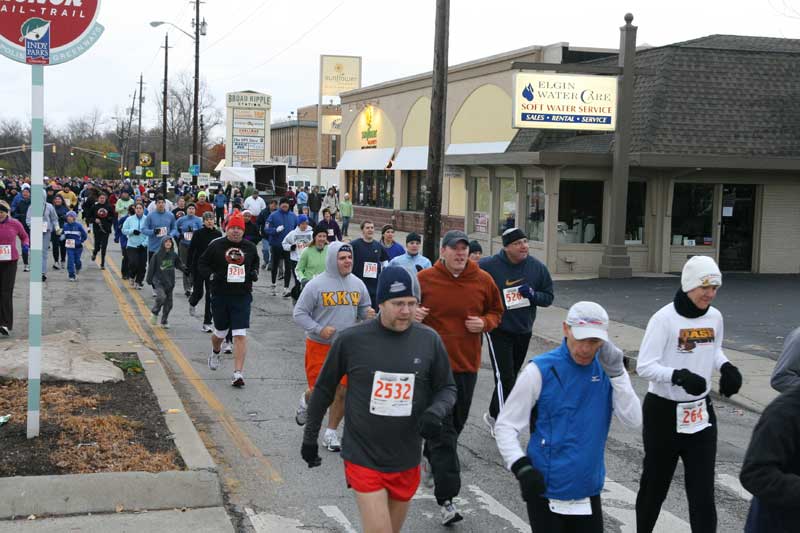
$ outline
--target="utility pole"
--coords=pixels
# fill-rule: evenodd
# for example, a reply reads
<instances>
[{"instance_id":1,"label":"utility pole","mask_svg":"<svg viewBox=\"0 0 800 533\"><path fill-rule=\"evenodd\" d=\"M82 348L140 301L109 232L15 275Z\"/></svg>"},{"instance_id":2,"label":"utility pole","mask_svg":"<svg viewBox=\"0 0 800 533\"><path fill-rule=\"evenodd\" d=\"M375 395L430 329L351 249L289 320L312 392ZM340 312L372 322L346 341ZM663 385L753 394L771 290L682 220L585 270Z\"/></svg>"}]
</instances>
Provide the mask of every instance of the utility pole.
<instances>
[{"instance_id":1,"label":"utility pole","mask_svg":"<svg viewBox=\"0 0 800 533\"><path fill-rule=\"evenodd\" d=\"M434 59L432 78L432 91L427 176L428 189L425 208L423 247L423 255L433 260L438 257L441 225L441 186L443 170L448 65L449 19L449 0L436 0L436 11Z\"/></svg>"},{"instance_id":2,"label":"utility pole","mask_svg":"<svg viewBox=\"0 0 800 533\"><path fill-rule=\"evenodd\" d=\"M135 88L130 109L129 118L127 129L128 134L124 144L122 162L123 168L128 161L127 159L129 151L132 127L132 123L135 107L137 93Z\"/></svg>"},{"instance_id":3,"label":"utility pole","mask_svg":"<svg viewBox=\"0 0 800 533\"><path fill-rule=\"evenodd\" d=\"M204 118L201 114L200 119L200 147L198 165L199 163L199 171L202 172L202 168L204 153L205 139Z\"/></svg>"},{"instance_id":4,"label":"utility pole","mask_svg":"<svg viewBox=\"0 0 800 533\"><path fill-rule=\"evenodd\" d=\"M199 77L200 31L201 26L200 17L200 0L195 0L195 19L194 23L195 35L195 64L194 87L193 127L193 144L192 165L199 165L198 132L199 123L198 119L199 111ZM196 186L198 181L197 177L193 172L192 181L192 185Z\"/></svg>"},{"instance_id":5,"label":"utility pole","mask_svg":"<svg viewBox=\"0 0 800 533\"><path fill-rule=\"evenodd\" d=\"M165 52L164 59L163 104L162 133L162 153L161 162L167 162L167 123L168 101L168 51L169 47L168 42L168 31L165 35L165 43L164 48ZM168 173L163 173L162 169L162 194L166 196L167 192L167 183Z\"/></svg>"},{"instance_id":6,"label":"utility pole","mask_svg":"<svg viewBox=\"0 0 800 533\"><path fill-rule=\"evenodd\" d=\"M136 167L139 167L139 162L141 159L141 145L142 137L141 133L142 115L143 91L143 75L140 73L139 92L138 119L137 159L136 163Z\"/></svg>"}]
</instances>

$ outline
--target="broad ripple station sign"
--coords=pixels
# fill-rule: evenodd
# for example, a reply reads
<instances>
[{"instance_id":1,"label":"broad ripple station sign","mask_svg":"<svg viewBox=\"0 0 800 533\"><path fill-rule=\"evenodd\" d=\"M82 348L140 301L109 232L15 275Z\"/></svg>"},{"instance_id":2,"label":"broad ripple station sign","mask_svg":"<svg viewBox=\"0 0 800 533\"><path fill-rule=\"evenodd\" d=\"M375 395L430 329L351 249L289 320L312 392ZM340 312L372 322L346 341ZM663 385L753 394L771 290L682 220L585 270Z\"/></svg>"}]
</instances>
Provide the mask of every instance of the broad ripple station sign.
<instances>
[{"instance_id":1,"label":"broad ripple station sign","mask_svg":"<svg viewBox=\"0 0 800 533\"><path fill-rule=\"evenodd\" d=\"M0 0L0 54L18 62L36 65L57 65L74 59L90 48L99 39L105 28L96 21L100 6L100 0Z\"/></svg>"},{"instance_id":2,"label":"broad ripple station sign","mask_svg":"<svg viewBox=\"0 0 800 533\"><path fill-rule=\"evenodd\" d=\"M559 74L550 74L527 72L519 72L514 75L513 120L513 128L522 128L609 131L615 131L617 99L617 77L611 76Z\"/></svg>"}]
</instances>

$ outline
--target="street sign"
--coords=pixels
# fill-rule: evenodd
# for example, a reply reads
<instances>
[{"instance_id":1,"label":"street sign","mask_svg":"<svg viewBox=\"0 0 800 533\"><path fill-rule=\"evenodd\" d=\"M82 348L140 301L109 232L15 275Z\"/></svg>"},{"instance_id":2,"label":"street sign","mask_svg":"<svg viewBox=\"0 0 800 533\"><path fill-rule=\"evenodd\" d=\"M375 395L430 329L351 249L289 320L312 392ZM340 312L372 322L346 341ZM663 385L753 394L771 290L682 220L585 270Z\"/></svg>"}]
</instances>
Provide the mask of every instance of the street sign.
<instances>
[{"instance_id":1,"label":"street sign","mask_svg":"<svg viewBox=\"0 0 800 533\"><path fill-rule=\"evenodd\" d=\"M143 172L143 167L138 165L135 168L135 174L138 176L142 176Z\"/></svg>"},{"instance_id":2,"label":"street sign","mask_svg":"<svg viewBox=\"0 0 800 533\"><path fill-rule=\"evenodd\" d=\"M148 169L145 174L145 177L149 178L153 178L154 176L154 172L150 169Z\"/></svg>"},{"instance_id":3,"label":"street sign","mask_svg":"<svg viewBox=\"0 0 800 533\"><path fill-rule=\"evenodd\" d=\"M36 65L54 65L66 62L79 56L93 45L104 31L104 27L96 22L101 0L85 0L65 3L61 0L38 0L34 6L32 2L1 3L0 12L0 54L18 62Z\"/></svg>"},{"instance_id":4,"label":"street sign","mask_svg":"<svg viewBox=\"0 0 800 533\"><path fill-rule=\"evenodd\" d=\"M127 170L123 172L123 176L126 177L130 177L131 174L130 171Z\"/></svg>"},{"instance_id":5,"label":"street sign","mask_svg":"<svg viewBox=\"0 0 800 533\"><path fill-rule=\"evenodd\" d=\"M169 175L169 162L167 161L161 161L161 175Z\"/></svg>"},{"instance_id":6,"label":"street sign","mask_svg":"<svg viewBox=\"0 0 800 533\"><path fill-rule=\"evenodd\" d=\"M108 158L115 159L119 159L121 158L121 154L116 152L108 152L107 155Z\"/></svg>"},{"instance_id":7,"label":"street sign","mask_svg":"<svg viewBox=\"0 0 800 533\"><path fill-rule=\"evenodd\" d=\"M196 164L189 166L189 172L192 176L196 176L199 174L200 170L200 166Z\"/></svg>"}]
</instances>

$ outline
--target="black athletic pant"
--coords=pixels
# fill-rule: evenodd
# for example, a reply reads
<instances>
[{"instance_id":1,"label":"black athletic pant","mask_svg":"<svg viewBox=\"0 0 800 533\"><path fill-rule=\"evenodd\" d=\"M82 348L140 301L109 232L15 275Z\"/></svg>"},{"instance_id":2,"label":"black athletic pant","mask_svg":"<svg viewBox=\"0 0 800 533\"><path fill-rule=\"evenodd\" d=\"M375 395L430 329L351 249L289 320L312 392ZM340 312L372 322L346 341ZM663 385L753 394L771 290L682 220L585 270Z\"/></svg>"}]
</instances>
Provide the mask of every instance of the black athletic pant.
<instances>
[{"instance_id":1,"label":"black athletic pant","mask_svg":"<svg viewBox=\"0 0 800 533\"><path fill-rule=\"evenodd\" d=\"M0 262L0 326L6 326L9 330L13 329L13 294L17 270L18 260Z\"/></svg>"},{"instance_id":2,"label":"black athletic pant","mask_svg":"<svg viewBox=\"0 0 800 533\"><path fill-rule=\"evenodd\" d=\"M57 232L51 232L51 241L53 257L55 263L64 262L67 260L66 253L66 243L59 238L61 237L55 233Z\"/></svg>"},{"instance_id":3,"label":"black athletic pant","mask_svg":"<svg viewBox=\"0 0 800 533\"><path fill-rule=\"evenodd\" d=\"M434 494L439 505L443 505L445 501L451 500L459 494L461 485L460 472L460 464L457 451L457 440L467 421L477 378L477 373L453 373L454 379L457 389L457 399L451 414L443 419L443 426L440 436L435 439L426 440L423 452L430 462L435 484Z\"/></svg>"},{"instance_id":4,"label":"black athletic pant","mask_svg":"<svg viewBox=\"0 0 800 533\"><path fill-rule=\"evenodd\" d=\"M127 250L127 247L122 249L121 274L123 279L130 279L131 276L130 272L130 268Z\"/></svg>"},{"instance_id":5,"label":"black athletic pant","mask_svg":"<svg viewBox=\"0 0 800 533\"><path fill-rule=\"evenodd\" d=\"M527 507L532 533L603 533L603 518L600 495L590 497L592 515L563 515L552 512L549 508L549 499L541 497L532 502L527 502Z\"/></svg>"},{"instance_id":6,"label":"black athletic pant","mask_svg":"<svg viewBox=\"0 0 800 533\"><path fill-rule=\"evenodd\" d=\"M643 407L643 440L645 457L636 506L637 533L651 533L657 521L663 502L666 497L679 458L684 462L685 484L689 507L690 526L693 533L714 533L717 527L717 517L715 505L715 463L717 443L717 423L710 397L706 398L710 426L694 434L683 434L676 431L677 402L649 393L645 396Z\"/></svg>"},{"instance_id":7,"label":"black athletic pant","mask_svg":"<svg viewBox=\"0 0 800 533\"><path fill-rule=\"evenodd\" d=\"M520 369L526 360L528 348L532 333L518 334L509 333L496 328L489 334L496 358L491 358L494 374L495 386L489 408L489 415L496 419L499 412L499 403L497 381L497 373L499 368L500 380L502 387L502 397L504 402L508 397L513 387Z\"/></svg>"},{"instance_id":8,"label":"black athletic pant","mask_svg":"<svg viewBox=\"0 0 800 533\"><path fill-rule=\"evenodd\" d=\"M191 296L189 298L189 305L194 307L198 304L201 298L203 298L205 288L204 311L204 315L203 324L212 324L212 315L210 306L211 302L211 285L209 281L203 279L197 272L193 272L192 276L193 288Z\"/></svg>"},{"instance_id":9,"label":"black athletic pant","mask_svg":"<svg viewBox=\"0 0 800 533\"><path fill-rule=\"evenodd\" d=\"M148 259L146 247L142 246L138 247L129 247L125 249L128 256L130 278L134 280L138 284L142 284L145 277Z\"/></svg>"},{"instance_id":10,"label":"black athletic pant","mask_svg":"<svg viewBox=\"0 0 800 533\"><path fill-rule=\"evenodd\" d=\"M102 230L101 226L94 224L94 243L93 256L96 256L100 251L101 259L101 266L105 266L105 260L109 236L109 234Z\"/></svg>"},{"instance_id":11,"label":"black athletic pant","mask_svg":"<svg viewBox=\"0 0 800 533\"><path fill-rule=\"evenodd\" d=\"M284 267L284 279L283 277L284 288L288 288L291 280L290 268L291 268L289 252L285 251L281 245L270 245L271 281L273 285L276 283L280 263L282 260Z\"/></svg>"},{"instance_id":12,"label":"black athletic pant","mask_svg":"<svg viewBox=\"0 0 800 533\"><path fill-rule=\"evenodd\" d=\"M215 207L215 215L216 225L221 228L222 228L222 224L224 221L225 216L224 215L224 207L220 208L221 207L217 207L216 209Z\"/></svg>"}]
</instances>

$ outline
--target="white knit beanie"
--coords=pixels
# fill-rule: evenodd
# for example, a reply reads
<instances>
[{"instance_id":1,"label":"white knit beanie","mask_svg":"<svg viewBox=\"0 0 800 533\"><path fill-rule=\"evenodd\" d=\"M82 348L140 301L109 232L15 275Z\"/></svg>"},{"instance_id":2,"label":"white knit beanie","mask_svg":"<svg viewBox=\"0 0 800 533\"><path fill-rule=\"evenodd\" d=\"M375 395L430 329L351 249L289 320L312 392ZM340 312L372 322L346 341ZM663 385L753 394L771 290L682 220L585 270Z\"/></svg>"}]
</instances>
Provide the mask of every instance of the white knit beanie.
<instances>
[{"instance_id":1,"label":"white knit beanie","mask_svg":"<svg viewBox=\"0 0 800 533\"><path fill-rule=\"evenodd\" d=\"M711 257L705 256L694 256L685 263L682 271L681 284L683 292L687 293L696 287L719 286L722 284L722 275L716 263Z\"/></svg>"}]
</instances>

